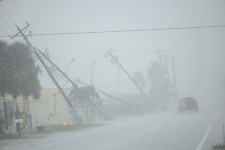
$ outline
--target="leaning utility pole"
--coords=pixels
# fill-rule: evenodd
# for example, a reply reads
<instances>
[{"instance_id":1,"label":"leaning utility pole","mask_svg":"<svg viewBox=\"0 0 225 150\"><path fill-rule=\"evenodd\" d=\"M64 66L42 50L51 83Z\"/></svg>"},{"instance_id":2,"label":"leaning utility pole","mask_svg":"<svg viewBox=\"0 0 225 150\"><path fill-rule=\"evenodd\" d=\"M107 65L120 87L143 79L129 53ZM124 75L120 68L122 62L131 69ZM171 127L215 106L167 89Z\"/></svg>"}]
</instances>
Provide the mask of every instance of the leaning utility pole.
<instances>
[{"instance_id":1,"label":"leaning utility pole","mask_svg":"<svg viewBox=\"0 0 225 150\"><path fill-rule=\"evenodd\" d=\"M21 34L24 39L27 43L33 50L34 53L37 57L46 70L50 77L53 81L57 87L60 91L62 95L68 104L69 107L73 108L72 103L71 103L66 95L60 86L55 78L52 74L51 72L40 56L38 52L36 50L31 44L25 35L24 36L23 30L24 30L29 27L29 24L27 24L27 26L25 28L21 29L17 26L17 30L19 31L17 34L10 38L13 38L19 34ZM40 50L38 51L42 53Z\"/></svg>"},{"instance_id":2,"label":"leaning utility pole","mask_svg":"<svg viewBox=\"0 0 225 150\"><path fill-rule=\"evenodd\" d=\"M75 87L73 88L79 88L75 85L77 84L69 77L68 77L66 73L65 73L55 64L42 52L38 49L37 49L44 58L48 60L50 64L54 66L69 82ZM132 107L137 109L138 108L134 106L119 99L110 95L111 94L108 94L100 90L98 90L99 92L108 97L113 98L113 99L125 104L126 104ZM75 80L80 83L86 86L91 87L91 86L82 82L78 80L74 79Z\"/></svg>"},{"instance_id":3,"label":"leaning utility pole","mask_svg":"<svg viewBox=\"0 0 225 150\"><path fill-rule=\"evenodd\" d=\"M171 83L171 79L170 77L168 64L167 55L163 54L162 55L162 50L157 50L155 53L160 62L161 68L163 72L163 76L165 81L166 81L167 84L166 85L167 94L169 94L169 93L172 89Z\"/></svg>"},{"instance_id":4,"label":"leaning utility pole","mask_svg":"<svg viewBox=\"0 0 225 150\"><path fill-rule=\"evenodd\" d=\"M119 102L127 105L135 109L136 110L138 110L138 107L137 107L122 100L111 95L100 90L96 89L98 91L102 94L115 100ZM86 86L91 87L91 86L85 83L80 81L81 80L74 79L75 81L80 83L81 84Z\"/></svg>"},{"instance_id":5,"label":"leaning utility pole","mask_svg":"<svg viewBox=\"0 0 225 150\"><path fill-rule=\"evenodd\" d=\"M75 85L77 84L69 77L68 77L66 73L65 73L55 64L41 51L38 49L37 49L40 54L52 65L68 80L73 86L75 88L79 88ZM111 96L111 95L104 92L100 90L98 90L99 92L108 97L113 98L113 99L125 104L127 104L127 105L132 107L136 109L138 108L136 107L135 106L125 102L113 96ZM91 86L80 81L75 79L76 81L86 86L91 87Z\"/></svg>"},{"instance_id":6,"label":"leaning utility pole","mask_svg":"<svg viewBox=\"0 0 225 150\"><path fill-rule=\"evenodd\" d=\"M162 51L163 50L157 50L155 53L157 56L160 62L161 68L163 72L164 74L165 72L165 70L162 59L163 56L161 55Z\"/></svg>"},{"instance_id":7,"label":"leaning utility pole","mask_svg":"<svg viewBox=\"0 0 225 150\"><path fill-rule=\"evenodd\" d=\"M65 73L54 63L49 59L50 58L46 56L41 50L37 49L36 49L46 60L60 72L71 84L72 82L72 84L74 88L78 88L76 84L74 83L72 79L69 78L66 74L67 73Z\"/></svg>"},{"instance_id":8,"label":"leaning utility pole","mask_svg":"<svg viewBox=\"0 0 225 150\"><path fill-rule=\"evenodd\" d=\"M107 52L108 54L117 64L126 74L131 80L133 83L139 90L144 97L145 97L146 101L149 101L149 98L148 97L144 92L139 86L136 82L128 72L119 62L111 53L110 51Z\"/></svg>"},{"instance_id":9,"label":"leaning utility pole","mask_svg":"<svg viewBox=\"0 0 225 150\"><path fill-rule=\"evenodd\" d=\"M175 60L173 56L172 59L172 64L173 78L173 83L174 91L177 97L178 94L177 85L176 79L175 68Z\"/></svg>"},{"instance_id":10,"label":"leaning utility pole","mask_svg":"<svg viewBox=\"0 0 225 150\"><path fill-rule=\"evenodd\" d=\"M167 55L164 55L165 61L165 70L168 82L169 82L169 87L171 87L171 81L170 77L168 64Z\"/></svg>"}]
</instances>

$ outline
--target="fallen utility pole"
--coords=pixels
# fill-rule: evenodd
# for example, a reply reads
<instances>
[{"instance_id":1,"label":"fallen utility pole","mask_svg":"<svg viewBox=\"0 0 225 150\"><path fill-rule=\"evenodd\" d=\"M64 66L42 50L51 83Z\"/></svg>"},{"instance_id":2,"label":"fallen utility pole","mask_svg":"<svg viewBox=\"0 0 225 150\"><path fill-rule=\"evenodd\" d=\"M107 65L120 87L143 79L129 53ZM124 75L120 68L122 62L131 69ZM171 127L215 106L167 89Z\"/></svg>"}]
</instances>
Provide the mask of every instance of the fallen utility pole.
<instances>
[{"instance_id":1,"label":"fallen utility pole","mask_svg":"<svg viewBox=\"0 0 225 150\"><path fill-rule=\"evenodd\" d=\"M40 50L36 48L34 48L23 33L22 30L25 30L29 25L28 26L21 30L21 29L17 27L17 28L23 37L29 45L30 46L31 46L35 53L45 68L56 85L57 87L58 88L65 99L70 107L72 107L72 105L68 98L65 94L63 90L61 88L56 80L47 67L40 56L36 51L37 51L52 65L67 79L71 84L72 82L73 87L78 88L75 82L70 78L55 64ZM125 102L102 91L98 90L101 93L106 96L113 98L113 99L125 104L126 104L136 109L139 109L135 106ZM90 87L90 86L86 84L81 82L82 81L76 80L82 84ZM18 35L18 34L19 33L15 34Z\"/></svg>"},{"instance_id":2,"label":"fallen utility pole","mask_svg":"<svg viewBox=\"0 0 225 150\"><path fill-rule=\"evenodd\" d=\"M17 29L19 32L17 34L10 38L13 38L19 34L20 33L29 46L32 48L34 53L37 57L46 70L50 77L53 81L54 83L60 91L60 92L68 104L69 107L73 108L72 104L62 89L55 78L52 74L51 72L40 56L38 52L36 50L31 44L25 35L24 36L23 30L25 30L28 26L29 28L29 24L27 24L27 26L21 30L17 25ZM39 51L40 53L40 50Z\"/></svg>"},{"instance_id":3,"label":"fallen utility pole","mask_svg":"<svg viewBox=\"0 0 225 150\"><path fill-rule=\"evenodd\" d=\"M120 102L125 104L131 107L136 109L137 111L138 109L139 108L135 106L126 102L119 99L113 96L102 91L98 90L98 91L104 95L109 97Z\"/></svg>"},{"instance_id":4,"label":"fallen utility pole","mask_svg":"<svg viewBox=\"0 0 225 150\"><path fill-rule=\"evenodd\" d=\"M176 96L178 96L178 92L176 79L175 66L175 59L176 58L172 57L172 64L173 78L173 85Z\"/></svg>"},{"instance_id":5,"label":"fallen utility pole","mask_svg":"<svg viewBox=\"0 0 225 150\"><path fill-rule=\"evenodd\" d=\"M48 60L50 64L54 66L69 82L76 88L78 88L75 82L69 77L68 77L66 73L65 73L55 64L47 57L46 56L45 54L38 49L37 49L44 58ZM113 96L111 96L111 95L104 92L100 90L98 90L99 92L108 97L113 98L113 99L125 104L126 104L136 109L138 109L137 107L133 105L119 99ZM86 86L91 87L91 86L80 81L76 79L73 79L80 83Z\"/></svg>"},{"instance_id":6,"label":"fallen utility pole","mask_svg":"<svg viewBox=\"0 0 225 150\"><path fill-rule=\"evenodd\" d=\"M41 50L37 49L40 54L52 65L67 79L71 84L72 82L73 87L74 87L78 88L76 84L77 83L74 83L72 79L69 78L66 74L67 73L65 73L54 63L44 54Z\"/></svg>"},{"instance_id":7,"label":"fallen utility pole","mask_svg":"<svg viewBox=\"0 0 225 150\"><path fill-rule=\"evenodd\" d=\"M133 78L128 72L119 62L111 53L109 50L108 52L107 52L110 57L116 62L119 67L123 70L133 83L139 90L144 97L145 97L146 101L149 101L149 99L147 95L145 93L139 86Z\"/></svg>"},{"instance_id":8,"label":"fallen utility pole","mask_svg":"<svg viewBox=\"0 0 225 150\"><path fill-rule=\"evenodd\" d=\"M96 89L98 91L104 95L113 99L117 101L127 105L131 107L136 109L137 111L138 109L138 107L137 107L122 100L120 100L120 99L113 96L100 90ZM77 82L79 82L79 83L89 87L91 87L91 86L80 81L81 80L73 79Z\"/></svg>"}]
</instances>

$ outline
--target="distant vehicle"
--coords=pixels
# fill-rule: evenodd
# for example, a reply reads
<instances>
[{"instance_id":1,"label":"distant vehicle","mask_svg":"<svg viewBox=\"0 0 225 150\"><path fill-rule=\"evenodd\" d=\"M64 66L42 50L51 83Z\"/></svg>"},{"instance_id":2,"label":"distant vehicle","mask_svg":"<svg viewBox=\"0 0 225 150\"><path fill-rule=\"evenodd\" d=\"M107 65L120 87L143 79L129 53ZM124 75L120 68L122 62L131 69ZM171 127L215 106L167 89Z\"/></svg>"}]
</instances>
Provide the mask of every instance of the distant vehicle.
<instances>
[{"instance_id":1,"label":"distant vehicle","mask_svg":"<svg viewBox=\"0 0 225 150\"><path fill-rule=\"evenodd\" d=\"M197 100L193 97L186 97L182 98L182 99L178 101L178 112L191 111L195 111L196 113L199 109L199 105Z\"/></svg>"}]
</instances>

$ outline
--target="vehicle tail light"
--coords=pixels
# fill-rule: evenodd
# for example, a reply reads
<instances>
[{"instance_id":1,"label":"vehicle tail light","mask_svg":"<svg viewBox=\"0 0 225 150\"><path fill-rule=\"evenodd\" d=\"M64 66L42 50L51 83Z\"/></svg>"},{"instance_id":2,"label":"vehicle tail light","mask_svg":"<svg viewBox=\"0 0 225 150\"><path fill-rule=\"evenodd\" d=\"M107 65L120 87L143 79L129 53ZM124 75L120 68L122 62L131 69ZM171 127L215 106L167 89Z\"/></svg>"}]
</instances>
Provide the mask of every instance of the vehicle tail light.
<instances>
[{"instance_id":1,"label":"vehicle tail light","mask_svg":"<svg viewBox=\"0 0 225 150\"><path fill-rule=\"evenodd\" d=\"M197 102L196 100L196 105L199 106L198 100Z\"/></svg>"}]
</instances>

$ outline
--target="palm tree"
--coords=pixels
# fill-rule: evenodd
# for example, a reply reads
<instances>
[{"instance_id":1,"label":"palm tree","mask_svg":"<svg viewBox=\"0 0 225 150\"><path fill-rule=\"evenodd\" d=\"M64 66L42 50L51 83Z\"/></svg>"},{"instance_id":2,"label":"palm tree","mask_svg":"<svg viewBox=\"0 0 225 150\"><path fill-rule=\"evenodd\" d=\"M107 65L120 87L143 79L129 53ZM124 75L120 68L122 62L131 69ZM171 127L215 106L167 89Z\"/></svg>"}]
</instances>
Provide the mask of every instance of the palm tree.
<instances>
[{"instance_id":1,"label":"palm tree","mask_svg":"<svg viewBox=\"0 0 225 150\"><path fill-rule=\"evenodd\" d=\"M83 86L85 87L76 88L78 87L73 88L70 93L69 96L70 96L79 100L82 106L85 117L85 118L88 122L90 120L92 115L93 115L94 111L91 111L90 105L91 106L95 105L93 103L95 99L99 99L99 95L95 90L94 86ZM86 107L86 111L85 109Z\"/></svg>"}]
</instances>

